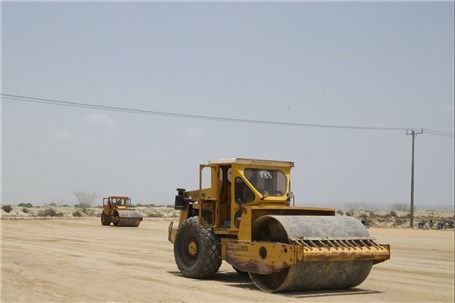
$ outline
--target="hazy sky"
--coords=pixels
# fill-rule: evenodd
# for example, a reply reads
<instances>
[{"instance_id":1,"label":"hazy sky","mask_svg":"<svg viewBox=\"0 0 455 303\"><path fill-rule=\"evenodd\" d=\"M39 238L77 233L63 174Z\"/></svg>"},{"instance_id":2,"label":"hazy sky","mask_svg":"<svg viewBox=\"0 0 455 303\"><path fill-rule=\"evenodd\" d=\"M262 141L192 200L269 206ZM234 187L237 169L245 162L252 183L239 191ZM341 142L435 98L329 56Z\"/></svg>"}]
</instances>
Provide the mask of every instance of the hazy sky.
<instances>
[{"instance_id":1,"label":"hazy sky","mask_svg":"<svg viewBox=\"0 0 455 303\"><path fill-rule=\"evenodd\" d=\"M380 3L360 2L220 3L156 3L152 2L122 3L8 3L2 2L2 93L175 113L285 122L437 129L454 132L454 2L392 2ZM295 161L292 183L297 205L327 205L345 203L408 203L410 194L411 138L402 131L378 131L314 128L235 123L133 114L20 102L3 99L2 104L2 203L75 204L74 191L93 191L102 196L116 194L130 195L135 203L173 204L177 186L195 190L198 185L198 165L214 158L243 157ZM425 133L416 137L415 204L454 204L454 139Z\"/></svg>"}]
</instances>

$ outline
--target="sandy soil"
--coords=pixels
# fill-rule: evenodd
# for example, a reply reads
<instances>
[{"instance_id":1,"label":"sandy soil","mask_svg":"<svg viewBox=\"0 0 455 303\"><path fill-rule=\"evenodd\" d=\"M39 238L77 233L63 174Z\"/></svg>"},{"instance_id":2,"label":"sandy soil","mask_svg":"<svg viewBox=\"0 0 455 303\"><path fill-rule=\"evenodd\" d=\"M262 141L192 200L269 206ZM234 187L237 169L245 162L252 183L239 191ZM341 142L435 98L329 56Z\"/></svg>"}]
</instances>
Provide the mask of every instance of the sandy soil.
<instances>
[{"instance_id":1,"label":"sandy soil","mask_svg":"<svg viewBox=\"0 0 455 303\"><path fill-rule=\"evenodd\" d=\"M182 277L174 262L172 244L167 241L167 229L170 218L146 218L138 228L102 227L98 218L88 218L68 219L60 218L43 220L37 219L2 220L2 261L1 265L2 279L2 302L303 302L454 302L454 230L370 229L370 233L381 243L389 243L392 247L392 260L374 266L367 280L356 288L343 291L327 291L272 294L260 291L250 282L249 278L238 275L225 261L214 280L193 280Z\"/></svg>"}]
</instances>

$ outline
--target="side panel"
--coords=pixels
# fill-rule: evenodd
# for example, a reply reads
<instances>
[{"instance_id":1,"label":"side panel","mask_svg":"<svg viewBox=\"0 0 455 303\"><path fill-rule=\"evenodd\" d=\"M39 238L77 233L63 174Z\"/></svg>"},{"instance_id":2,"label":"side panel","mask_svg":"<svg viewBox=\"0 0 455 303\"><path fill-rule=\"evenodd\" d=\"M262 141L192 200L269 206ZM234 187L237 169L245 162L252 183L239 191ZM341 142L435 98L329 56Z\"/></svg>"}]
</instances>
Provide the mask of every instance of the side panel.
<instances>
[{"instance_id":1,"label":"side panel","mask_svg":"<svg viewBox=\"0 0 455 303\"><path fill-rule=\"evenodd\" d=\"M224 258L228 263L242 271L259 274L268 274L278 272L295 264L303 262L328 262L333 261L338 262L366 260L372 260L374 264L382 262L390 258L390 245L378 245L350 247L336 246L314 247L304 246L300 244L288 244L277 242L256 241L252 242L232 240L225 240L225 254Z\"/></svg>"},{"instance_id":2,"label":"side panel","mask_svg":"<svg viewBox=\"0 0 455 303\"><path fill-rule=\"evenodd\" d=\"M299 249L301 247L288 244L273 242L250 242L244 241L228 240L226 250L226 260L228 263L242 271L247 272L263 274L268 274L280 271L296 263L296 255L295 248Z\"/></svg>"}]
</instances>

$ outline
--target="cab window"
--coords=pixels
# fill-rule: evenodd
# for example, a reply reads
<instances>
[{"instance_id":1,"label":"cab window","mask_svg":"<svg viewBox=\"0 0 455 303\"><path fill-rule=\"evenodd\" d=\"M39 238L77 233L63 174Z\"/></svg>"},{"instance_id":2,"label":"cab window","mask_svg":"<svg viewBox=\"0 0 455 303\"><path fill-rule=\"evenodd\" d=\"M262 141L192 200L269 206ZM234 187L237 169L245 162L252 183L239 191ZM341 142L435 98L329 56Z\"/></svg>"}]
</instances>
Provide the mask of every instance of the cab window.
<instances>
[{"instance_id":1,"label":"cab window","mask_svg":"<svg viewBox=\"0 0 455 303\"><path fill-rule=\"evenodd\" d=\"M240 205L244 203L252 202L255 198L255 196L253 192L248 186L240 177L236 177L235 180L235 199L236 203Z\"/></svg>"},{"instance_id":2,"label":"cab window","mask_svg":"<svg viewBox=\"0 0 455 303\"><path fill-rule=\"evenodd\" d=\"M282 196L286 193L287 185L287 177L283 172L279 170L263 169L258 169L248 168L244 170L245 176L254 187L258 191L262 194L266 194L270 196Z\"/></svg>"}]
</instances>

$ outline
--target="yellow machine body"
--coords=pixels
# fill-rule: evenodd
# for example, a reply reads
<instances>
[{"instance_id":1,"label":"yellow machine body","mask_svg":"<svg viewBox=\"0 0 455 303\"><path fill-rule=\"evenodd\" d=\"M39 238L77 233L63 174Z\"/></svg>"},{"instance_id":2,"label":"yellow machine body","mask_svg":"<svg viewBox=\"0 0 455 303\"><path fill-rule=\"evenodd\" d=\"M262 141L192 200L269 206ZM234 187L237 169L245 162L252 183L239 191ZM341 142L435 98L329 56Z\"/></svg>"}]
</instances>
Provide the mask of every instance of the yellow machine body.
<instances>
[{"instance_id":1,"label":"yellow machine body","mask_svg":"<svg viewBox=\"0 0 455 303\"><path fill-rule=\"evenodd\" d=\"M334 208L292 207L293 196L290 186L290 175L294 162L237 158L231 159L212 160L207 164L200 165L199 189L191 191L179 189L174 208L181 210L177 227L171 221L168 238L174 245L174 254L177 265L184 276L195 278L205 278L215 275L223 259L240 272L248 273L256 286L263 290L272 292L317 289L348 288L360 284L368 275L372 265L390 259L390 245L376 243L365 228L356 218L337 216Z\"/></svg>"}]
</instances>

